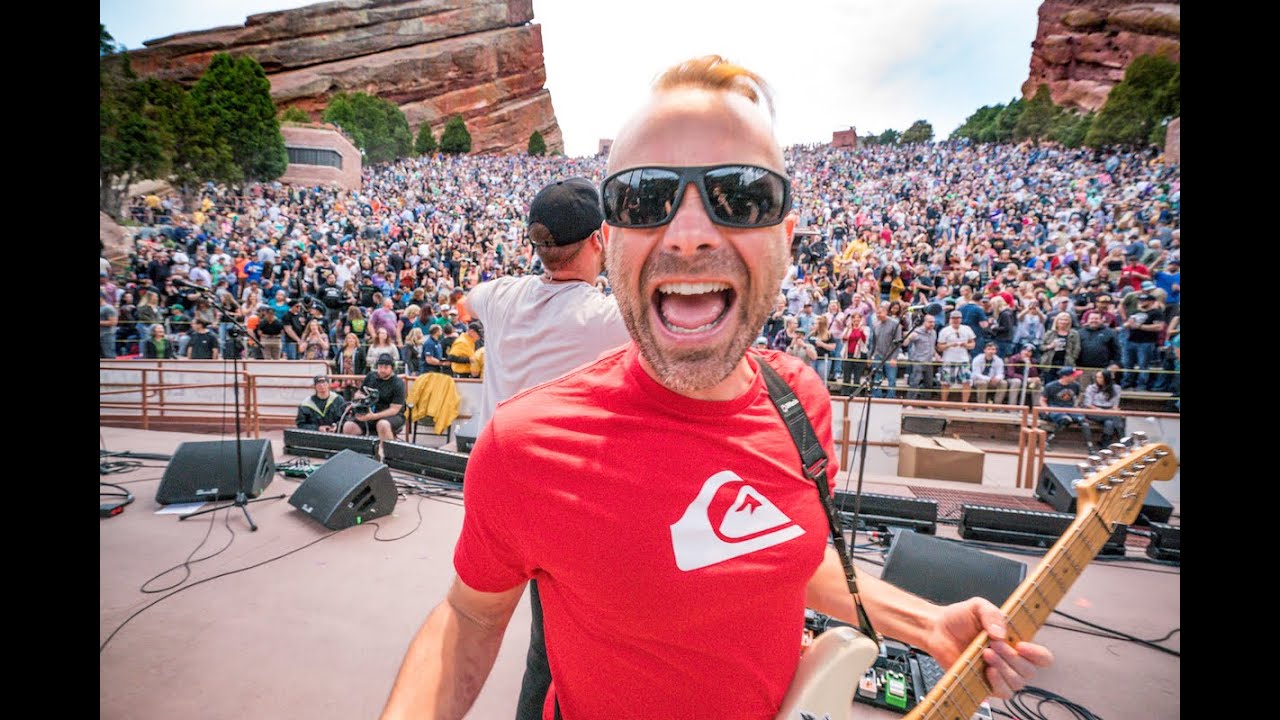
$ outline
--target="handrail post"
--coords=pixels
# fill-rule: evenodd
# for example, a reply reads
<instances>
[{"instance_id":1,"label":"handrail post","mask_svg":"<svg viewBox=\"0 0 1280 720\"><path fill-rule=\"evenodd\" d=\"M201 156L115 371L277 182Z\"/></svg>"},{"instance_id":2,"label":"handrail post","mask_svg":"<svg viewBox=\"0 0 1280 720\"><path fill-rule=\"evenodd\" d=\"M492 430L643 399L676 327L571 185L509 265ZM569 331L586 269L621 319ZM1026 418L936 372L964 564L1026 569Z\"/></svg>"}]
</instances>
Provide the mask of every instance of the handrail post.
<instances>
[{"instance_id":1,"label":"handrail post","mask_svg":"<svg viewBox=\"0 0 1280 720\"><path fill-rule=\"evenodd\" d=\"M149 430L148 391L148 369L141 368L142 377L141 386L141 398L142 426L143 430Z\"/></svg>"}]
</instances>

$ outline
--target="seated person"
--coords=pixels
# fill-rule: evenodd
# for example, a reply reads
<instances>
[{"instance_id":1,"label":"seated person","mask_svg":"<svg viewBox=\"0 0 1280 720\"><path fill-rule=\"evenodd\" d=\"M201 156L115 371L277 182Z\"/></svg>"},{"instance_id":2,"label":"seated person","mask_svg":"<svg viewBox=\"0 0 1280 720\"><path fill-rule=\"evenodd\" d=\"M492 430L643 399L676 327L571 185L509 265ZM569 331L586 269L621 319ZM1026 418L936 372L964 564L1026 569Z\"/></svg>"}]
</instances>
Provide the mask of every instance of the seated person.
<instances>
[{"instance_id":1,"label":"seated person","mask_svg":"<svg viewBox=\"0 0 1280 720\"><path fill-rule=\"evenodd\" d=\"M329 378L322 374L313 378L315 394L299 406L296 419L296 425L299 429L316 430L324 432L336 432L338 422L341 418L348 404L340 394L333 392Z\"/></svg>"},{"instance_id":2,"label":"seated person","mask_svg":"<svg viewBox=\"0 0 1280 720\"><path fill-rule=\"evenodd\" d=\"M1056 409L1058 411L1042 413L1041 418L1050 424L1046 443L1052 440L1057 431L1073 424L1079 425L1090 452L1094 450L1091 429L1084 414L1076 412L1066 412L1077 406L1082 394L1078 379L1084 373L1073 367L1063 367L1058 379L1046 385L1040 399L1041 407Z\"/></svg>"},{"instance_id":3,"label":"seated person","mask_svg":"<svg viewBox=\"0 0 1280 720\"><path fill-rule=\"evenodd\" d=\"M405 383L394 372L395 360L391 354L383 353L377 357L375 370L366 375L359 390L355 393L354 400L368 397L370 388L377 391L377 399L371 412L359 412L344 423L343 432L350 435L369 435L376 433L383 440L393 440L405 422L403 411L407 395Z\"/></svg>"},{"instance_id":4,"label":"seated person","mask_svg":"<svg viewBox=\"0 0 1280 720\"><path fill-rule=\"evenodd\" d=\"M465 333L460 334L447 351L447 356L451 364L451 369L455 377L477 377L477 368L474 359L474 354L479 347L483 337L483 328L481 323L472 321L468 326Z\"/></svg>"}]
</instances>

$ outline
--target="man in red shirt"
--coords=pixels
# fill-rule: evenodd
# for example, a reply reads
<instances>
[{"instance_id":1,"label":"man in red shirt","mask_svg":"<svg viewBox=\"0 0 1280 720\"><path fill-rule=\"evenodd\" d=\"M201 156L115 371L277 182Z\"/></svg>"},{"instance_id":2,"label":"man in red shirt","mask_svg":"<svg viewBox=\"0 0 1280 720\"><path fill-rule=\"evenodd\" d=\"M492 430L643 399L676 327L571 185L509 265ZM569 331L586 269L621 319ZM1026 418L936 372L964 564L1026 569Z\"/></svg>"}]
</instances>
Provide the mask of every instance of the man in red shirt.
<instances>
[{"instance_id":1,"label":"man in red shirt","mask_svg":"<svg viewBox=\"0 0 1280 720\"><path fill-rule=\"evenodd\" d=\"M727 717L769 720L775 717L798 663L805 607L852 622L856 615L839 560L827 543L827 529L817 491L801 472L798 451L763 383L758 364L767 361L794 390L828 454L828 482L836 480L830 399L820 378L797 359L776 351L749 350L780 289L796 220L780 147L772 132L772 100L761 77L711 55L687 61L661 75L649 100L616 136L602 188L606 268L632 343L499 406L473 448L466 479L466 514L454 557L457 579L411 641L382 718L459 718L470 708L492 666L507 625L529 579L537 579L543 605L547 653L553 681L544 709L545 719ZM866 575L859 577L860 595L879 632L924 649L948 666L982 630L1004 639L1006 622L997 608L981 598L939 607ZM1032 643L1009 644L998 639L982 652L993 693L1006 698L1053 660L1047 649Z\"/></svg>"},{"instance_id":2,"label":"man in red shirt","mask_svg":"<svg viewBox=\"0 0 1280 720\"><path fill-rule=\"evenodd\" d=\"M1149 268L1142 264L1138 256L1134 254L1130 254L1126 259L1126 264L1122 267L1121 274L1119 281L1119 287L1129 286L1135 291L1141 291L1143 282L1151 280L1151 274Z\"/></svg>"}]
</instances>

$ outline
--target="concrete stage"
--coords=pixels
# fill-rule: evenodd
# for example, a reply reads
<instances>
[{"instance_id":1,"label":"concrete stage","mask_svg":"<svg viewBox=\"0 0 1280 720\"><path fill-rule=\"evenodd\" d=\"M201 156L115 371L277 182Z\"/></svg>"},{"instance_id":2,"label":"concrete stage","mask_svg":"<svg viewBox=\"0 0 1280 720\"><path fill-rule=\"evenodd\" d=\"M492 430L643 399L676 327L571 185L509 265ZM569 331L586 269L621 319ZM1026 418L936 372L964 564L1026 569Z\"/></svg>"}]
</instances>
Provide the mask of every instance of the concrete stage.
<instances>
[{"instance_id":1,"label":"concrete stage","mask_svg":"<svg viewBox=\"0 0 1280 720\"><path fill-rule=\"evenodd\" d=\"M413 497L401 501L394 516L334 533L280 499L248 506L260 530L251 534L241 510L233 508L180 522L175 515L158 515L154 498L164 463L144 460L147 467L101 479L125 483L138 499L119 516L100 521L100 643L137 611L100 654L100 717L106 720L192 719L197 720L355 719L377 718L410 638L452 581L452 551L464 515L459 501ZM1180 659L1133 643L1044 627L1036 638L1055 652L1058 664L1039 676L1034 684L1065 696L1109 720L1148 720L1180 717ZM1180 569L1147 563L1140 550L1129 547L1130 562L1092 562L1058 609L1140 638L1157 639L1180 625ZM524 665L529 619L527 599L518 607L493 671L469 717L499 720L512 718ZM215 440L220 436L102 428L102 438L107 450L171 454L181 442ZM226 550L193 566L186 583L165 593L145 594L138 589L152 577L189 557L208 535L196 558ZM905 479L866 484L869 492L912 494L906 486L941 485L972 492L975 486ZM262 496L292 493L301 482L277 475ZM185 575L181 567L148 585L151 590L180 582ZM858 704L857 718L889 718L897 715ZM272 440L277 463L285 459L280 431L263 435ZM1030 498L1030 491L982 487L991 493ZM879 574L877 565L858 561L858 571ZM1033 569L1039 558L1009 553ZM955 537L955 526L939 525L939 535ZM1180 633L1162 645L1180 650ZM1055 614L1049 622L1075 626L1073 622Z\"/></svg>"}]
</instances>

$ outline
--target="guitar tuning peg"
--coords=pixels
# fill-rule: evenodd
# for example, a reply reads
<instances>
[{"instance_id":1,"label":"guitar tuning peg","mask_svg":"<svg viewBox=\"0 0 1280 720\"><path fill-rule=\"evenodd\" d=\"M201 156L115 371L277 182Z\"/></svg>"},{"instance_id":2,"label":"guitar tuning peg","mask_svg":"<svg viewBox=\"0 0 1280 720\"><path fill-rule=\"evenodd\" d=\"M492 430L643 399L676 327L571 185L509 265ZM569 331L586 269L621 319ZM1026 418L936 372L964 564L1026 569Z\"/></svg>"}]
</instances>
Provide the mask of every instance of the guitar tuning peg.
<instances>
[{"instance_id":1,"label":"guitar tuning peg","mask_svg":"<svg viewBox=\"0 0 1280 720\"><path fill-rule=\"evenodd\" d=\"M1126 453L1129 448L1125 445L1121 443L1117 442L1118 443L1113 443L1108 446L1108 450L1109 449L1118 456Z\"/></svg>"},{"instance_id":2,"label":"guitar tuning peg","mask_svg":"<svg viewBox=\"0 0 1280 720\"><path fill-rule=\"evenodd\" d=\"M1134 465L1133 464L1132 469L1135 473L1145 470L1147 466L1143 463L1138 463Z\"/></svg>"},{"instance_id":3,"label":"guitar tuning peg","mask_svg":"<svg viewBox=\"0 0 1280 720\"><path fill-rule=\"evenodd\" d=\"M1094 486L1097 491L1102 492L1106 492L1112 490L1113 486L1109 484L1103 483L1099 483Z\"/></svg>"},{"instance_id":4,"label":"guitar tuning peg","mask_svg":"<svg viewBox=\"0 0 1280 720\"><path fill-rule=\"evenodd\" d=\"M1093 471L1093 467L1090 463L1086 462L1080 462L1076 464L1076 466L1083 477L1088 477Z\"/></svg>"},{"instance_id":5,"label":"guitar tuning peg","mask_svg":"<svg viewBox=\"0 0 1280 720\"><path fill-rule=\"evenodd\" d=\"M1131 448L1134 444L1134 439L1131 435L1127 435L1122 437L1119 442L1127 448Z\"/></svg>"},{"instance_id":6,"label":"guitar tuning peg","mask_svg":"<svg viewBox=\"0 0 1280 720\"><path fill-rule=\"evenodd\" d=\"M1088 456L1088 461L1094 468L1099 467L1104 464L1102 459L1098 454Z\"/></svg>"},{"instance_id":7,"label":"guitar tuning peg","mask_svg":"<svg viewBox=\"0 0 1280 720\"><path fill-rule=\"evenodd\" d=\"M1137 446L1142 446L1148 443L1147 433L1143 431L1136 431L1132 433L1132 437L1135 442Z\"/></svg>"},{"instance_id":8,"label":"guitar tuning peg","mask_svg":"<svg viewBox=\"0 0 1280 720\"><path fill-rule=\"evenodd\" d=\"M1098 456L1100 456L1104 462L1109 463L1114 459L1114 453L1110 450L1106 449L1098 450Z\"/></svg>"},{"instance_id":9,"label":"guitar tuning peg","mask_svg":"<svg viewBox=\"0 0 1280 720\"><path fill-rule=\"evenodd\" d=\"M1154 465L1158 458L1154 453L1143 458L1143 463L1147 465Z\"/></svg>"},{"instance_id":10,"label":"guitar tuning peg","mask_svg":"<svg viewBox=\"0 0 1280 720\"><path fill-rule=\"evenodd\" d=\"M1161 449L1162 450L1157 450L1154 454L1157 459L1162 459L1168 456L1169 452L1165 450Z\"/></svg>"}]
</instances>

